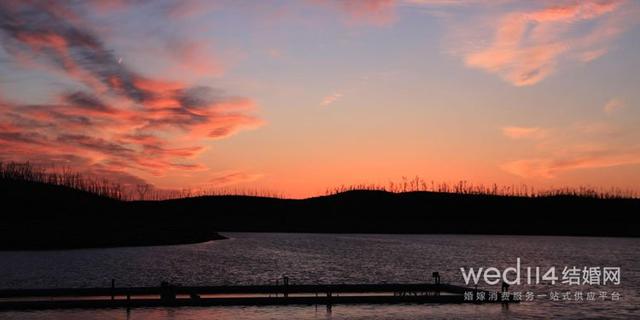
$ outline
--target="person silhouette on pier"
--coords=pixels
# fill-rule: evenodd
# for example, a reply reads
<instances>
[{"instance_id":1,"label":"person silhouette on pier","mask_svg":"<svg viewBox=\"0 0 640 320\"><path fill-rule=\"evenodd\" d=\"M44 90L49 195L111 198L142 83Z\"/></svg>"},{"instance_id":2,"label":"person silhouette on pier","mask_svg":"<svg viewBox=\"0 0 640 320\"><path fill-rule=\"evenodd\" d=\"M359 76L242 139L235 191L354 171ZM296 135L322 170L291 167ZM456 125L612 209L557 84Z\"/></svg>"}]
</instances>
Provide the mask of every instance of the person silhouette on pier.
<instances>
[{"instance_id":1,"label":"person silhouette on pier","mask_svg":"<svg viewBox=\"0 0 640 320\"><path fill-rule=\"evenodd\" d=\"M170 283L166 281L162 281L161 283L160 292L160 297L162 302L166 304L170 304L176 301L176 294L174 288Z\"/></svg>"},{"instance_id":2,"label":"person silhouette on pier","mask_svg":"<svg viewBox=\"0 0 640 320\"><path fill-rule=\"evenodd\" d=\"M503 281L501 286L501 290L502 294L500 296L501 300L510 300L510 297L508 293L509 288L509 284ZM505 296L506 294L506 298Z\"/></svg>"},{"instance_id":3,"label":"person silhouette on pier","mask_svg":"<svg viewBox=\"0 0 640 320\"><path fill-rule=\"evenodd\" d=\"M289 276L283 275L283 294L286 299L288 296Z\"/></svg>"},{"instance_id":4,"label":"person silhouette on pier","mask_svg":"<svg viewBox=\"0 0 640 320\"><path fill-rule=\"evenodd\" d=\"M434 281L434 285L435 283L436 287L433 293L435 296L439 296L440 294L440 288L441 280L439 272L433 272L432 274Z\"/></svg>"}]
</instances>

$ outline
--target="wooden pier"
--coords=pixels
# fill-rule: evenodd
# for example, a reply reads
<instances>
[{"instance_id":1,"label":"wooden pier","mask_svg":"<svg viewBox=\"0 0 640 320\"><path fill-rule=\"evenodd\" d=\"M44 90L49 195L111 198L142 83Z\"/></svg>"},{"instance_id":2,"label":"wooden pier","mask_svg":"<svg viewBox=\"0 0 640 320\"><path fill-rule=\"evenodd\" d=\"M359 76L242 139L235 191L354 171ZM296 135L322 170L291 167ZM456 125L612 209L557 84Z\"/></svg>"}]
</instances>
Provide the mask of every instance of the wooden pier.
<instances>
[{"instance_id":1,"label":"wooden pier","mask_svg":"<svg viewBox=\"0 0 640 320\"><path fill-rule=\"evenodd\" d=\"M320 305L353 304L390 304L413 303L505 303L516 302L511 294L506 297L498 292L496 300L476 300L478 293L488 296L490 292L481 290L446 284L341 284L319 285L261 285L213 286L175 286L164 282L160 287L94 288L33 289L10 289L0 290L0 310L20 310L94 308L128 308L148 307L217 306L268 305Z\"/></svg>"}]
</instances>

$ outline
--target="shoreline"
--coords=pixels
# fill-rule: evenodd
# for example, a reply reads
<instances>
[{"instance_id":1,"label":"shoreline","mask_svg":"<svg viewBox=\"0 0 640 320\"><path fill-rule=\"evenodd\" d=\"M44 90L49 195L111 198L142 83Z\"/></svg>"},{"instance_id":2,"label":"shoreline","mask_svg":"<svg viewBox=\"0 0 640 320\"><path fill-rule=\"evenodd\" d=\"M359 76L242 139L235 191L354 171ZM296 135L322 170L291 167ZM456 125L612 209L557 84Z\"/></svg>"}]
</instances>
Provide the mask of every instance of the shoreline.
<instances>
[{"instance_id":1,"label":"shoreline","mask_svg":"<svg viewBox=\"0 0 640 320\"><path fill-rule=\"evenodd\" d=\"M464 234L640 238L640 223L633 215L640 210L640 199L607 199L560 196L531 198L466 194L422 192L395 193L363 190L300 200L245 196L210 196L157 201L121 201L70 188L44 184L0 180L0 200L9 210L4 211L0 223L0 251L28 251L190 244L223 239L219 232L245 232L367 234ZM588 213L606 213L606 219L593 220L582 218Z\"/></svg>"},{"instance_id":2,"label":"shoreline","mask_svg":"<svg viewBox=\"0 0 640 320\"><path fill-rule=\"evenodd\" d=\"M154 242L150 241L145 243L122 243L93 246L72 245L66 246L54 245L50 246L42 245L20 246L8 246L4 245L0 247L0 252L32 252L45 251L49 252L54 251L84 250L93 249L104 249L127 248L137 248L163 246L174 246L198 244L229 239L229 238L222 235L215 231L211 236L207 238L169 241L162 241Z\"/></svg>"}]
</instances>

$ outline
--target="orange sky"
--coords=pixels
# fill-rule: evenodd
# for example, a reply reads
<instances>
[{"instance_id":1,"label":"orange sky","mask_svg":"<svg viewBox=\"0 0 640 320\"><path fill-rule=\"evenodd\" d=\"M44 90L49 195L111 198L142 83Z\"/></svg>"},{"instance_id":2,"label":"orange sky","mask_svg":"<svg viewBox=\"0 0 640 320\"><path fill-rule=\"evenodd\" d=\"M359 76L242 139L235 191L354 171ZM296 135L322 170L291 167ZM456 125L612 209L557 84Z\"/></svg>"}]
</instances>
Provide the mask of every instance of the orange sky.
<instances>
[{"instance_id":1,"label":"orange sky","mask_svg":"<svg viewBox=\"0 0 640 320\"><path fill-rule=\"evenodd\" d=\"M419 175L424 181L451 182L462 180L485 184L525 184L541 188L585 185L601 188L617 187L640 191L640 113L638 109L640 76L639 3L632 0L554 1L333 0L232 2L191 0L187 1L88 1L79 3L4 1L0 4L0 37L0 159L68 167L128 184L150 183L159 189L260 189L292 197L315 195L337 186L367 183L386 185Z\"/></svg>"}]
</instances>

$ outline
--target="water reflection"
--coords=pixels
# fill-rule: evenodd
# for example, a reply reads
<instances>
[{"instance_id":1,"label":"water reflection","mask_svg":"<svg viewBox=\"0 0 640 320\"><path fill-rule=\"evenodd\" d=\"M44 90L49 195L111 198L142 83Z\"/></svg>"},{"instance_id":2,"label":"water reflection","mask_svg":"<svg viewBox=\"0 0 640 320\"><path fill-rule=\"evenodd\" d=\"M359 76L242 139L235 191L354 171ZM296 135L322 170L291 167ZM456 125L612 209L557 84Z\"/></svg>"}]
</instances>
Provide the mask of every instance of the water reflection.
<instances>
[{"instance_id":1,"label":"water reflection","mask_svg":"<svg viewBox=\"0 0 640 320\"><path fill-rule=\"evenodd\" d=\"M524 265L547 266L620 266L623 271L622 284L616 288L622 295L622 301L600 301L591 303L538 301L509 306L490 305L484 306L469 305L335 306L328 310L325 306L150 309L116 310L20 312L0 312L1 319L268 319L285 318L308 319L420 319L428 317L465 318L494 318L503 319L527 317L543 319L553 317L581 319L587 316L625 319L639 314L640 262L640 239L450 235L319 235L297 234L247 234L233 233L228 240L192 245L139 248L125 248L35 252L0 252L0 287L110 287L112 277L122 286L156 286L163 280L185 285L268 284L286 274L292 284L307 283L342 283L431 282L432 272L438 271L443 283L462 283L459 267L493 266L501 268L513 265L516 258L521 257ZM562 286L525 286L537 293L547 293L551 290L563 290Z\"/></svg>"}]
</instances>

